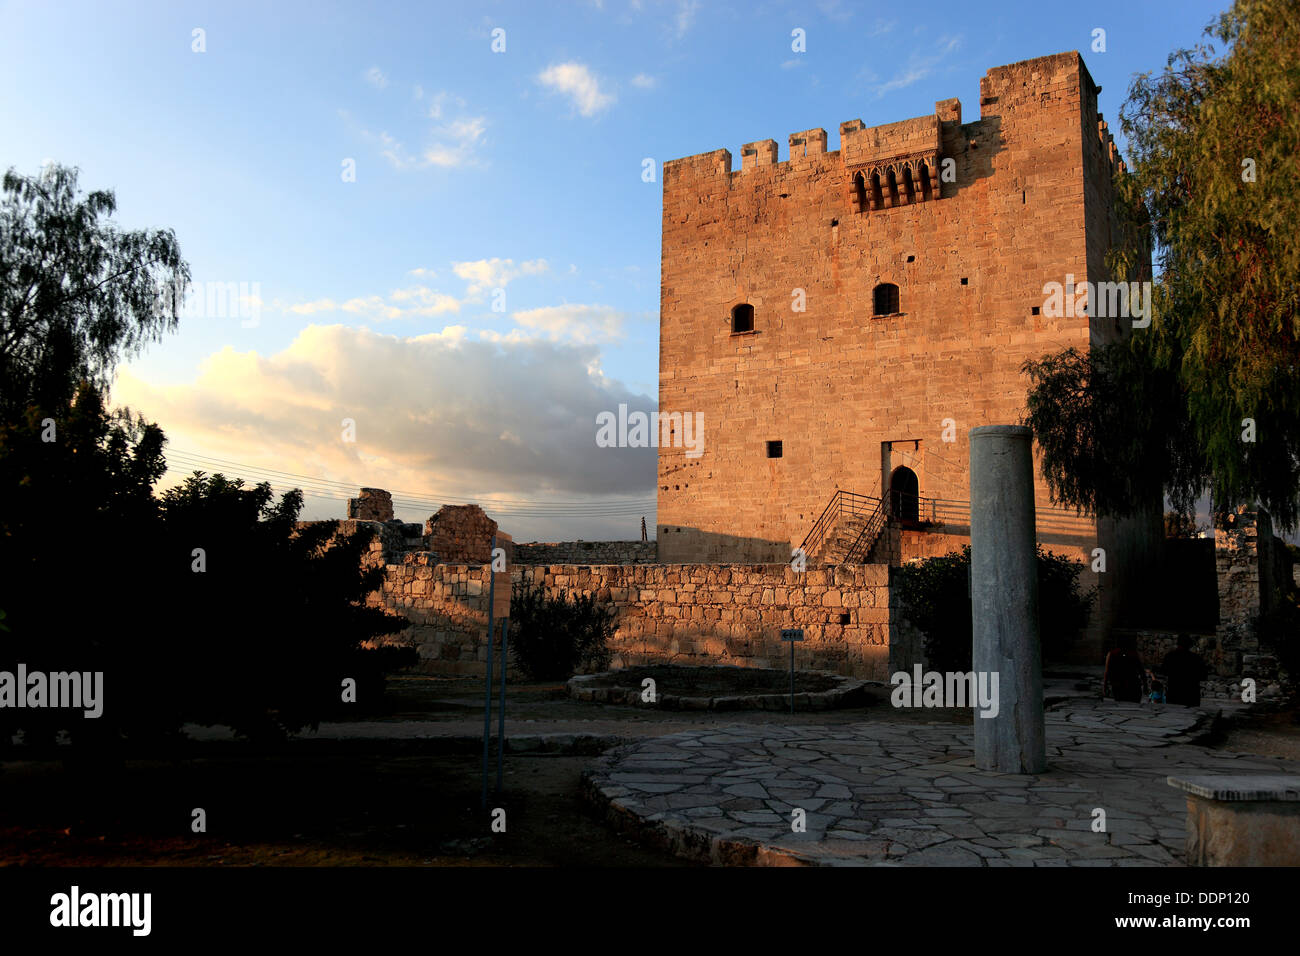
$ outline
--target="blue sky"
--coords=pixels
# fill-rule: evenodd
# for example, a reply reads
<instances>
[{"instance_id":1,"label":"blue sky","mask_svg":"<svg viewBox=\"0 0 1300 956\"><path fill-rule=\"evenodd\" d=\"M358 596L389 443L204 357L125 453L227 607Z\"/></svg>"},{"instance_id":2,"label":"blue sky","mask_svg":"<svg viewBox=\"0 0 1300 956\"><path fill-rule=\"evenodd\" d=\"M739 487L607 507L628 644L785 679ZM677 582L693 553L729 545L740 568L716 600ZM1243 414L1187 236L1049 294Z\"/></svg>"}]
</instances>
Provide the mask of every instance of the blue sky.
<instances>
[{"instance_id":1,"label":"blue sky","mask_svg":"<svg viewBox=\"0 0 1300 956\"><path fill-rule=\"evenodd\" d=\"M653 530L654 452L595 448L593 415L622 403L651 408L657 391L660 190L642 179L643 164L704 152L772 137L786 159L789 133L824 126L836 150L839 122L860 117L869 126L932 113L936 99L960 97L966 119L978 118L978 81L989 67L1076 48L1083 54L1118 139L1118 109L1134 73L1161 68L1171 50L1195 43L1224 0L1072 4L708 3L604 0L600 3L0 3L0 163L31 174L47 159L80 167L82 188L112 188L123 227L172 227L199 284L244 283L243 311L195 308L176 333L123 368L115 394L168 432L178 473L207 457L247 464L250 478L273 471L316 478L306 517L340 516L344 485L378 485L418 497L400 512L411 521L428 517L427 501L480 499L518 539L636 537L642 513ZM355 442L342 439L342 419L355 422ZM806 35L806 53L791 49L796 28ZM1096 29L1105 30L1105 52L1092 51ZM491 50L496 29L504 30L505 52Z\"/></svg>"}]
</instances>

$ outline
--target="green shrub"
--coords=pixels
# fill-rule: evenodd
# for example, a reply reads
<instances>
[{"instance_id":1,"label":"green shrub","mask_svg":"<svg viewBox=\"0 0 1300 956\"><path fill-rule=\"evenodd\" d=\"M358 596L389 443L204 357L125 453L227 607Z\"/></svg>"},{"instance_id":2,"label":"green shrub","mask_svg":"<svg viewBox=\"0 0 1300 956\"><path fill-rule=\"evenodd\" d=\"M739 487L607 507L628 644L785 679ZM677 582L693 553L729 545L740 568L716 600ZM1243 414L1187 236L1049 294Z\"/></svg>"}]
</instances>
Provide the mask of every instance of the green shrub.
<instances>
[{"instance_id":1,"label":"green shrub","mask_svg":"<svg viewBox=\"0 0 1300 956\"><path fill-rule=\"evenodd\" d=\"M925 656L930 667L942 671L967 671L971 669L971 643L972 625L969 593L970 549L967 545L961 553L955 552L896 569L893 585L898 590L907 620L924 635Z\"/></svg>"},{"instance_id":2,"label":"green shrub","mask_svg":"<svg viewBox=\"0 0 1300 956\"><path fill-rule=\"evenodd\" d=\"M970 671L973 639L969 585L971 550L968 544L962 550L897 569L893 582L909 622L923 633L927 666L938 671ZM1096 595L1095 588L1081 593L1078 580L1085 564L1043 550L1040 545L1037 550L1039 621L1043 655L1048 658L1058 654L1076 639L1087 623Z\"/></svg>"},{"instance_id":3,"label":"green shrub","mask_svg":"<svg viewBox=\"0 0 1300 956\"><path fill-rule=\"evenodd\" d=\"M594 595L576 596L569 600L564 590L549 598L541 588L530 588L520 585L514 589L511 600L510 649L516 663L528 678L536 680L564 680L580 670L603 670L608 668L612 657L608 642L614 631L615 611L596 602Z\"/></svg>"}]
</instances>

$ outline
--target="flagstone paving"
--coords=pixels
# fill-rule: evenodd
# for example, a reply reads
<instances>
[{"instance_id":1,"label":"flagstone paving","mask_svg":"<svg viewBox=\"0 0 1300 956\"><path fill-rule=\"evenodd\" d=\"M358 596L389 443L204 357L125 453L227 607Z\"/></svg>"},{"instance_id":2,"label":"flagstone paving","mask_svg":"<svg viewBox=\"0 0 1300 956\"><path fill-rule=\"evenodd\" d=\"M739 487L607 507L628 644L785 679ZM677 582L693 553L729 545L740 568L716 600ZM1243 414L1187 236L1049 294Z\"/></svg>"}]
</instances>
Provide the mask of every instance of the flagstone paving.
<instances>
[{"instance_id":1,"label":"flagstone paving","mask_svg":"<svg viewBox=\"0 0 1300 956\"><path fill-rule=\"evenodd\" d=\"M1090 866L1177 865L1184 863L1186 795L1166 785L1167 776L1188 773L1297 773L1300 762L1205 749L1190 742L1221 712L1076 699L1055 706L1046 713L1048 771L1038 775L1007 775L974 769L972 728L952 724L744 725L692 730L620 747L596 761L583 780L588 797L604 807L612 823L686 856L722 863L851 865ZM803 810L806 832L794 832L795 810ZM1098 810L1104 811L1104 831L1093 830Z\"/></svg>"}]
</instances>

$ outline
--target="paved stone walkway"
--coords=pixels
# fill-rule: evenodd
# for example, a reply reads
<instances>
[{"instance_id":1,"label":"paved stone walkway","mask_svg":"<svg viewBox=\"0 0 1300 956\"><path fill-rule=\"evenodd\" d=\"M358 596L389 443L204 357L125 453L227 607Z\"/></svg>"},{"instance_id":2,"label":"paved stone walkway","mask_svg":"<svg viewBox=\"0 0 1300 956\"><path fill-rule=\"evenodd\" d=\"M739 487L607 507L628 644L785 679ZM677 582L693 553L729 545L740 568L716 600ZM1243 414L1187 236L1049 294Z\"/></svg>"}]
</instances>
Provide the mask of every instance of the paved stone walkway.
<instances>
[{"instance_id":1,"label":"paved stone walkway","mask_svg":"<svg viewBox=\"0 0 1300 956\"><path fill-rule=\"evenodd\" d=\"M781 727L756 725L692 730L618 748L596 762L583 781L588 797L605 807L612 823L685 856L721 863L859 865L1093 866L1182 864L1185 854L1185 795L1166 785L1166 776L1182 773L1297 773L1300 763L1206 749L1189 743L1217 712L1077 699L1059 705L1046 713L1048 772L1033 777L982 772L973 767L973 730L959 725L866 723L850 725ZM793 809L806 811L806 833L792 832ZM1105 811L1105 832L1092 831L1096 808Z\"/></svg>"}]
</instances>

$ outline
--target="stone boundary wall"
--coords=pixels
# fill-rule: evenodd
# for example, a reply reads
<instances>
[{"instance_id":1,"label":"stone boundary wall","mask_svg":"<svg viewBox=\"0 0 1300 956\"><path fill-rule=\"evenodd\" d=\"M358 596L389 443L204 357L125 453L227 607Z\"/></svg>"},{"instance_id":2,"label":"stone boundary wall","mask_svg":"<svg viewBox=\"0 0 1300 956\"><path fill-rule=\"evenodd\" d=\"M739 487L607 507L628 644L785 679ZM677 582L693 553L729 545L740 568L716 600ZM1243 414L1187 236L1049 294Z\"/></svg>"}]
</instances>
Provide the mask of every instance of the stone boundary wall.
<instances>
[{"instance_id":1,"label":"stone boundary wall","mask_svg":"<svg viewBox=\"0 0 1300 956\"><path fill-rule=\"evenodd\" d=\"M419 525L394 521L383 522L361 519L328 519L321 521L298 521L295 526L299 529L322 524L336 525L335 532L326 542L326 548L330 547L335 537L341 536L348 537L360 530L371 530L375 533L370 543L368 553L362 556L362 567L383 567L399 559L403 552L422 547L424 542Z\"/></svg>"},{"instance_id":2,"label":"stone boundary wall","mask_svg":"<svg viewBox=\"0 0 1300 956\"><path fill-rule=\"evenodd\" d=\"M1240 677L1260 675L1243 675L1236 669L1235 656L1224 654L1216 636L1191 633L1192 643L1191 650L1202 658L1208 669L1207 678L1201 682L1202 699L1239 700L1241 695ZM1165 656L1176 648L1178 632L1136 628L1116 628L1112 633L1117 641L1120 635L1128 634L1134 637L1139 658L1143 666L1159 673ZM1258 684L1257 691L1261 697L1269 697L1280 693L1280 685L1273 676L1265 676Z\"/></svg>"},{"instance_id":3,"label":"stone boundary wall","mask_svg":"<svg viewBox=\"0 0 1300 956\"><path fill-rule=\"evenodd\" d=\"M1256 626L1257 618L1271 609L1278 599L1278 579L1284 560L1279 551L1282 543L1273 536L1270 516L1262 510L1254 511L1241 507L1228 517L1229 527L1215 527L1215 555L1219 595L1219 621L1216 633L1219 646L1217 669L1219 676L1273 678L1278 674L1278 662L1271 649L1261 645Z\"/></svg>"},{"instance_id":4,"label":"stone boundary wall","mask_svg":"<svg viewBox=\"0 0 1300 956\"><path fill-rule=\"evenodd\" d=\"M554 565L563 564L586 565L613 565L656 564L658 560L657 541L580 541L547 543L537 542L515 544L514 562L521 565Z\"/></svg>"},{"instance_id":5,"label":"stone boundary wall","mask_svg":"<svg viewBox=\"0 0 1300 956\"><path fill-rule=\"evenodd\" d=\"M614 667L645 663L720 664L782 668L789 659L789 646L778 639L781 628L804 627L805 641L796 645L797 667L886 681L889 662L889 567L882 565L841 566L798 573L784 565L575 565L515 566L510 573L512 582L544 587L548 593L591 594L615 609ZM488 601L488 565L440 565L431 553L409 553L386 567L383 589L370 595L367 602L405 615L412 626L385 641L416 646L425 673L484 674Z\"/></svg>"}]
</instances>

